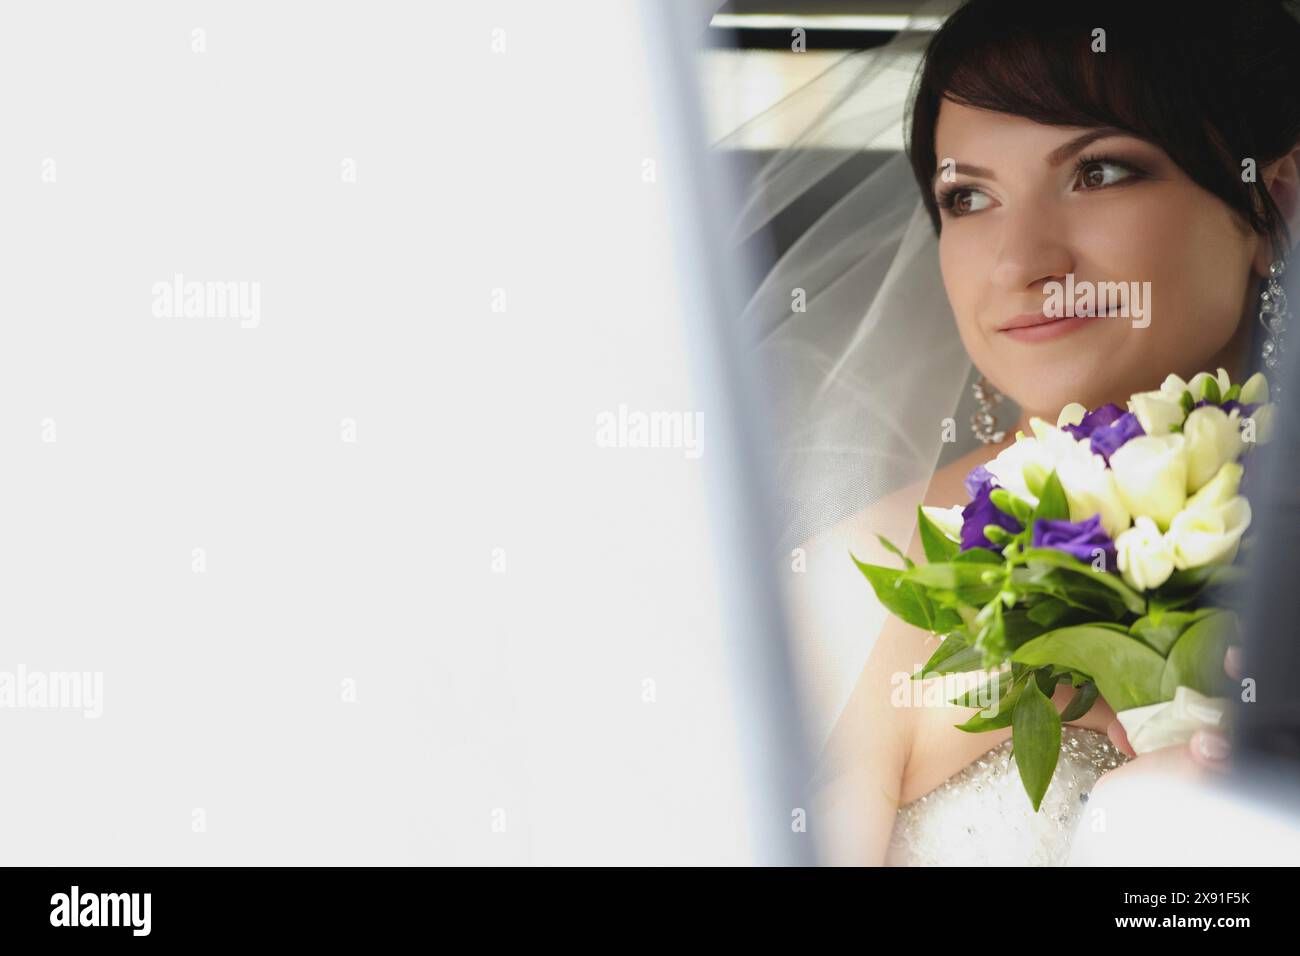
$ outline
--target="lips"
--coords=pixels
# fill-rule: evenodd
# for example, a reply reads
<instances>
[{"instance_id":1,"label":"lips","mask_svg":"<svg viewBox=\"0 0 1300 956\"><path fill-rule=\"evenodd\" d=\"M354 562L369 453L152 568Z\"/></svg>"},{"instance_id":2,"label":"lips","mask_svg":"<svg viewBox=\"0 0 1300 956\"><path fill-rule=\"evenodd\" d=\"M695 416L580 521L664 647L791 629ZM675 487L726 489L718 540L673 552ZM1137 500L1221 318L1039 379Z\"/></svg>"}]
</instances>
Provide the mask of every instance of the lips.
<instances>
[{"instance_id":1,"label":"lips","mask_svg":"<svg viewBox=\"0 0 1300 956\"><path fill-rule=\"evenodd\" d=\"M998 331L1006 331L1048 324L1072 318L1090 318L1108 316L1107 312L1094 313L1086 311L1077 312L1070 310L1060 316L1048 316L1041 313L1028 313L1015 316L999 327Z\"/></svg>"},{"instance_id":2,"label":"lips","mask_svg":"<svg viewBox=\"0 0 1300 956\"><path fill-rule=\"evenodd\" d=\"M998 331L1009 339L1023 343L1034 343L1052 341L1093 323L1097 317L1083 314L1057 317L1048 317L1038 312L1014 317Z\"/></svg>"}]
</instances>

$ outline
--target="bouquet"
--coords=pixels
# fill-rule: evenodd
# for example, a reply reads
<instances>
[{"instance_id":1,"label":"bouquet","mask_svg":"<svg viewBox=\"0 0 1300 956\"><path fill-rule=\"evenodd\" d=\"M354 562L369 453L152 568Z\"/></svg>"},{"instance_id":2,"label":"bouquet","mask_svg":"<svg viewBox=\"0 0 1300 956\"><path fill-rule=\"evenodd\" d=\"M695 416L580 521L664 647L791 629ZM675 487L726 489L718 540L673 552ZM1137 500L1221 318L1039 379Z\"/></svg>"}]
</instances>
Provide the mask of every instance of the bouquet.
<instances>
[{"instance_id":1,"label":"bouquet","mask_svg":"<svg viewBox=\"0 0 1300 956\"><path fill-rule=\"evenodd\" d=\"M1057 766L1062 722L1079 718L1101 695L1115 711L1137 753L1188 740L1196 727L1221 720L1227 700L1223 656L1237 634L1235 611L1210 603L1218 587L1241 576L1236 560L1252 516L1248 500L1239 491L1251 448L1268 440L1274 411L1262 373L1236 386L1223 368L1184 380L1171 374L1157 391L1133 394L1125 411L1112 403L1090 410L1074 402L1062 409L1055 426L1032 417L1032 437L1017 431L1015 443L965 478L970 503L949 508L918 507L918 528L927 564L917 565L881 535L882 544L903 561L900 569L855 562L890 613L943 638L942 644L912 680L981 671L979 684L950 702L980 709L958 728L973 733L1011 726L1013 751L1027 796L1037 812ZM1063 681L1074 689L1069 703L1059 713L1052 697Z\"/></svg>"}]
</instances>

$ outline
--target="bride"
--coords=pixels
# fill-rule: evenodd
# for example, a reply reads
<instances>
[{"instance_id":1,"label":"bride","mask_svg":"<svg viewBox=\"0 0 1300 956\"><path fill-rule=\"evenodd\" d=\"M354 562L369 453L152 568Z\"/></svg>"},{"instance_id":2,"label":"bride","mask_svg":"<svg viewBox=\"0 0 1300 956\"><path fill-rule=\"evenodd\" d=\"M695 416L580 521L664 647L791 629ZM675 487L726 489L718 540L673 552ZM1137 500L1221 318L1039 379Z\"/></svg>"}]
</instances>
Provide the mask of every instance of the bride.
<instances>
[{"instance_id":1,"label":"bride","mask_svg":"<svg viewBox=\"0 0 1300 956\"><path fill-rule=\"evenodd\" d=\"M879 143L905 112L907 146L829 210L778 260L745 311L755 357L770 385L789 602L824 741L812 819L831 861L879 864L1063 864L1074 834L1088 819L1087 798L1102 785L1155 763L1154 755L1134 758L1106 701L1062 727L1062 757L1039 814L1027 803L1010 751L1010 729L971 734L955 729L972 711L899 691L937 648L939 639L886 615L849 559L897 565L875 535L910 544L910 557L925 560L914 531L917 505L965 505L970 471L1008 446L1034 415L1052 422L1070 401L1092 408L1158 387L1167 375L1226 369L1234 383L1270 367L1274 343L1257 319L1265 278L1284 270L1300 210L1300 20L1282 0L1247 0L1192 17L1181 4L1103 2L1075 5L968 0L931 35L905 31L886 47L851 55L739 133L807 111L805 133L758 172L736 234L744 240L808 193L845 154L826 149L850 136L859 148ZM1119 309L1073 310L1055 321L1045 314L1045 285L1119 283ZM1222 764L1226 738L1202 731L1178 759L1199 766ZM1073 689L1061 684L1054 701L1063 710Z\"/></svg>"}]
</instances>

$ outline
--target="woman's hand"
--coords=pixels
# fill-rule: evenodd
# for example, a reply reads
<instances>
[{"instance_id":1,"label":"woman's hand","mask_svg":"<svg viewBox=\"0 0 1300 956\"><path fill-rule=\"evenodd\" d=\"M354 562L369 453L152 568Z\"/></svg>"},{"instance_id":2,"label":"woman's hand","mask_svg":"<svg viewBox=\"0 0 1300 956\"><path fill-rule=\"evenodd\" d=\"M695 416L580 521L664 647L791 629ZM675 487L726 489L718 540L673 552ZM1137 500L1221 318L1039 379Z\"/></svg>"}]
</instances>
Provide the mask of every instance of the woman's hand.
<instances>
[{"instance_id":1,"label":"woman's hand","mask_svg":"<svg viewBox=\"0 0 1300 956\"><path fill-rule=\"evenodd\" d=\"M1160 754L1159 762L1180 762L1189 757L1194 764L1207 769L1223 772L1228 769L1229 741L1226 735L1216 730L1200 729L1193 734L1186 749L1170 747L1151 752L1148 757ZM1130 745L1122 725L1116 718L1108 727L1107 735L1117 748L1130 757L1137 756ZM1224 662L1225 673L1235 680L1240 681L1242 674L1239 647L1234 646L1227 649Z\"/></svg>"}]
</instances>

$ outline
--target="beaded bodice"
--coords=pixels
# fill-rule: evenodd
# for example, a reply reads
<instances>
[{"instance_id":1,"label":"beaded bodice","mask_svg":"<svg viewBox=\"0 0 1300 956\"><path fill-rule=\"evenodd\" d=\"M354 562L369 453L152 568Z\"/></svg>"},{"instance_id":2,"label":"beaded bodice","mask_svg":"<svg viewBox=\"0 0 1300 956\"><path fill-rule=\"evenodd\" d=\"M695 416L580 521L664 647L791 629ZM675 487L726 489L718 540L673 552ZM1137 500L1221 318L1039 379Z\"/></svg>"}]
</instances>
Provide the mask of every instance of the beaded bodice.
<instances>
[{"instance_id":1,"label":"beaded bodice","mask_svg":"<svg viewBox=\"0 0 1300 956\"><path fill-rule=\"evenodd\" d=\"M1071 725L1062 726L1061 756L1038 813L1034 812L1021 782L1010 739L992 749L931 792L898 809L886 864L919 866L1065 865L1075 829L1088 823L1086 805L1090 791L1103 773L1129 760L1104 734Z\"/></svg>"}]
</instances>

